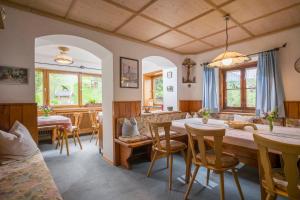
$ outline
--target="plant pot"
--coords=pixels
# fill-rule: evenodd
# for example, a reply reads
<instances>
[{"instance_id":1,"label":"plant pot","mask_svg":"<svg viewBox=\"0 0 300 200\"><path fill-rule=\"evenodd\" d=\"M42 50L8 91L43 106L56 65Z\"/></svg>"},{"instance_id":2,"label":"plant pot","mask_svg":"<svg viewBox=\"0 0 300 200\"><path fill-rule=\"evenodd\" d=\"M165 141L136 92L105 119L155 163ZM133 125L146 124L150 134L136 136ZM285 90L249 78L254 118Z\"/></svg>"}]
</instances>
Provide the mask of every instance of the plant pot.
<instances>
[{"instance_id":1,"label":"plant pot","mask_svg":"<svg viewBox=\"0 0 300 200\"><path fill-rule=\"evenodd\" d=\"M169 111L173 111L173 107L172 106L168 106L170 107L167 107L168 112Z\"/></svg>"}]
</instances>

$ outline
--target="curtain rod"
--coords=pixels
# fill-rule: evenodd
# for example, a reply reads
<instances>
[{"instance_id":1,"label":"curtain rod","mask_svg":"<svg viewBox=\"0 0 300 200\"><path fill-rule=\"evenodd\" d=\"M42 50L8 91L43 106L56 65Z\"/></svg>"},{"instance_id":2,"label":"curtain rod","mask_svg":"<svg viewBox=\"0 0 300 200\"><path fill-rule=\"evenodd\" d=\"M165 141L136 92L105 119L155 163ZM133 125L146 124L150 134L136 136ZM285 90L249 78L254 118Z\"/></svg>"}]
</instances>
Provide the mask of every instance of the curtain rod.
<instances>
[{"instance_id":1,"label":"curtain rod","mask_svg":"<svg viewBox=\"0 0 300 200\"><path fill-rule=\"evenodd\" d=\"M247 56L257 55L257 54L266 52L271 51L273 50L278 51L282 48L285 48L287 45L287 43L284 43L282 46L267 50L253 53L246 55ZM209 62L205 62L201 64L199 65L202 66L209 64Z\"/></svg>"},{"instance_id":2,"label":"curtain rod","mask_svg":"<svg viewBox=\"0 0 300 200\"><path fill-rule=\"evenodd\" d=\"M86 69L95 70L102 71L102 69L93 68L89 67L81 66L76 66L72 65L74 66L70 65L62 65L50 63L36 62L33 63L40 64L48 65L57 66L69 67L73 68Z\"/></svg>"}]
</instances>

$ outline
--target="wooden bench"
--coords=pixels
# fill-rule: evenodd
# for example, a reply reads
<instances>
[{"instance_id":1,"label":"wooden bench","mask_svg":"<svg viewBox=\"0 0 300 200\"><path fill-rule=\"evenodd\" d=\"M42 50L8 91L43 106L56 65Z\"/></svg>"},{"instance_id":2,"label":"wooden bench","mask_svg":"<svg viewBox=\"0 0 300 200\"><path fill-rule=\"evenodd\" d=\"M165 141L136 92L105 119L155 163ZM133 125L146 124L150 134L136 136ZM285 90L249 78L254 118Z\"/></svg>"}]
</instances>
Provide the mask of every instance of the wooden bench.
<instances>
[{"instance_id":1,"label":"wooden bench","mask_svg":"<svg viewBox=\"0 0 300 200\"><path fill-rule=\"evenodd\" d=\"M150 121L171 121L177 119L181 119L185 117L186 113L178 112L172 112L170 113L166 113L158 114L158 113L151 115L147 114L140 117L136 117L137 122L138 124L138 128L141 134L147 136L146 138L140 141L134 142L125 142L120 139L120 137L122 134L122 126L124 118L117 119L116 126L116 130L114 142L119 147L115 149L119 152L115 152L117 156L116 160L117 160L116 164L121 166L127 169L131 169L131 165L134 160L141 158L146 159L150 161L152 149L152 140L148 129L148 125ZM178 133L171 135L171 139L175 139L180 141L187 142L187 138L186 134Z\"/></svg>"}]
</instances>

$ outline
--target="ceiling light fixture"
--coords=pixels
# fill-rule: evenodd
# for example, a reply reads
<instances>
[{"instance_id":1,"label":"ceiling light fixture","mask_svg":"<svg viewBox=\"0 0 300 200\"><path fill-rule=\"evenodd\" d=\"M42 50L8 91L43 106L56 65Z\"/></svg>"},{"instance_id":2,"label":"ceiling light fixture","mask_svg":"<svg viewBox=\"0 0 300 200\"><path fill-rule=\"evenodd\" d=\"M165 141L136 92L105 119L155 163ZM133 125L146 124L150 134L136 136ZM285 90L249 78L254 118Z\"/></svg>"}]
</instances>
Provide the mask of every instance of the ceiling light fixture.
<instances>
[{"instance_id":1,"label":"ceiling light fixture","mask_svg":"<svg viewBox=\"0 0 300 200\"><path fill-rule=\"evenodd\" d=\"M3 7L0 7L0 29L4 29L4 21L6 18L6 13Z\"/></svg>"},{"instance_id":2,"label":"ceiling light fixture","mask_svg":"<svg viewBox=\"0 0 300 200\"><path fill-rule=\"evenodd\" d=\"M59 54L55 56L54 61L60 64L66 65L74 63L73 62L73 58L67 55L67 53L69 50L69 48L67 47L61 47L63 46L57 48L60 50L60 54Z\"/></svg>"},{"instance_id":3,"label":"ceiling light fixture","mask_svg":"<svg viewBox=\"0 0 300 200\"><path fill-rule=\"evenodd\" d=\"M251 59L247 56L237 52L232 51L228 51L228 22L230 18L227 14L224 18L226 22L226 43L225 52L219 55L214 59L213 59L211 63L208 64L209 67L217 67L222 68L232 66L234 65L243 63L250 60Z\"/></svg>"}]
</instances>

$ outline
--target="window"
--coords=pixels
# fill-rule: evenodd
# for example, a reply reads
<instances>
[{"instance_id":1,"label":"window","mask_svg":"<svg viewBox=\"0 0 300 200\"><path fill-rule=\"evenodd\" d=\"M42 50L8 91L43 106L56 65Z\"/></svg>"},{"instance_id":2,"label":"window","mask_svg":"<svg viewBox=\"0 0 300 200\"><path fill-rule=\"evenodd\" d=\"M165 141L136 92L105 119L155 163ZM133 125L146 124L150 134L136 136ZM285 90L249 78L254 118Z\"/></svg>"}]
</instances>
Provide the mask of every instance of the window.
<instances>
[{"instance_id":1,"label":"window","mask_svg":"<svg viewBox=\"0 0 300 200\"><path fill-rule=\"evenodd\" d=\"M88 103L102 103L102 84L101 77L94 76L90 75L83 75L82 78L82 102L84 105Z\"/></svg>"},{"instance_id":2,"label":"window","mask_svg":"<svg viewBox=\"0 0 300 200\"><path fill-rule=\"evenodd\" d=\"M44 98L42 97L44 96L43 93L43 72L39 70L37 70L35 74L35 99L36 103L40 106L43 105Z\"/></svg>"},{"instance_id":3,"label":"window","mask_svg":"<svg viewBox=\"0 0 300 200\"><path fill-rule=\"evenodd\" d=\"M163 104L163 77L161 76L157 76L153 78L153 90L154 104L161 104L159 105Z\"/></svg>"},{"instance_id":4,"label":"window","mask_svg":"<svg viewBox=\"0 0 300 200\"><path fill-rule=\"evenodd\" d=\"M54 106L83 106L90 103L102 103L102 80L101 75L93 74L88 74L72 72L60 71L55 71L43 69L37 69L35 75L35 97L36 101L39 106L44 104Z\"/></svg>"},{"instance_id":5,"label":"window","mask_svg":"<svg viewBox=\"0 0 300 200\"><path fill-rule=\"evenodd\" d=\"M50 73L49 76L49 88L50 94L49 92L50 100L50 105L78 105L78 76L75 74L66 74L54 73Z\"/></svg>"},{"instance_id":6,"label":"window","mask_svg":"<svg viewBox=\"0 0 300 200\"><path fill-rule=\"evenodd\" d=\"M256 103L256 63L249 63L249 64L230 69L220 69L220 86L221 106L222 110L227 110L250 111L254 110Z\"/></svg>"}]
</instances>

